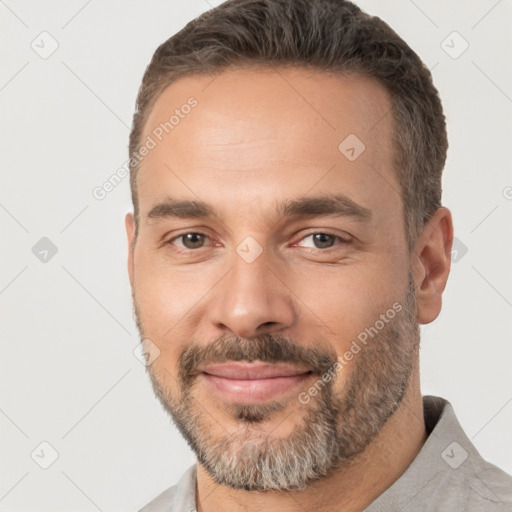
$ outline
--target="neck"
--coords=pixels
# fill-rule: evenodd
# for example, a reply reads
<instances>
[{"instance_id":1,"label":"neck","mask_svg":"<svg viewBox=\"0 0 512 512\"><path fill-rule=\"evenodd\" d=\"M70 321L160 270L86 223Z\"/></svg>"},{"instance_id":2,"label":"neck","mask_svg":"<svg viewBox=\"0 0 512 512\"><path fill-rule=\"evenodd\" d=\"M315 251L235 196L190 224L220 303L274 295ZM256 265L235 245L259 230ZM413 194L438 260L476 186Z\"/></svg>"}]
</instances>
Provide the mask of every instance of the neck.
<instances>
[{"instance_id":1,"label":"neck","mask_svg":"<svg viewBox=\"0 0 512 512\"><path fill-rule=\"evenodd\" d=\"M386 423L379 434L351 464L312 484L303 491L271 492L250 492L217 485L200 464L197 465L197 479L196 500L198 512L212 512L218 510L229 512L244 510L248 512L262 510L296 511L313 510L317 512L332 512L342 510L346 512L361 512L397 480L414 460L427 438L424 421L422 396L420 389L418 372L414 372L404 399L395 413Z\"/></svg>"}]
</instances>

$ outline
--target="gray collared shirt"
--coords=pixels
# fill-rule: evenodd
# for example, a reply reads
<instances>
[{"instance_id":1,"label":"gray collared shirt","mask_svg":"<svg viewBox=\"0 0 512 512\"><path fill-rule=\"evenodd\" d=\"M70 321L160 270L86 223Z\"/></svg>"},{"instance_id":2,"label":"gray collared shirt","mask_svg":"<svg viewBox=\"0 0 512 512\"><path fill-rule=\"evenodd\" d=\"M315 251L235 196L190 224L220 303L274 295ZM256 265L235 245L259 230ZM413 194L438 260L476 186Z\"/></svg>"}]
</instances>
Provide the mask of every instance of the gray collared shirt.
<instances>
[{"instance_id":1,"label":"gray collared shirt","mask_svg":"<svg viewBox=\"0 0 512 512\"><path fill-rule=\"evenodd\" d=\"M457 512L463 511L470 512L484 511L501 512L512 512L512 477L494 465L484 460L464 432L455 415L451 404L441 397L423 396L425 422L428 437L421 450L403 474L367 508L365 512L432 512L436 511ZM169 488L140 510L140 512L196 512L196 463L187 469L176 485Z\"/></svg>"}]
</instances>

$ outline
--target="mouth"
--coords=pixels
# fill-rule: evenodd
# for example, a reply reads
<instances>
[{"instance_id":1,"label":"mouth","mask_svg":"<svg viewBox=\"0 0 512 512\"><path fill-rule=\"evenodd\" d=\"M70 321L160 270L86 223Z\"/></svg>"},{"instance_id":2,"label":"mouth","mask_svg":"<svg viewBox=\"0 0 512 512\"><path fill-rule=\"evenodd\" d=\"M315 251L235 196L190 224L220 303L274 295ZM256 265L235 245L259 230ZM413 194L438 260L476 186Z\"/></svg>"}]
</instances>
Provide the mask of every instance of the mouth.
<instances>
[{"instance_id":1,"label":"mouth","mask_svg":"<svg viewBox=\"0 0 512 512\"><path fill-rule=\"evenodd\" d=\"M257 363L230 363L210 365L202 369L200 376L212 392L227 400L247 404L262 403L292 390L312 375L312 371L287 365L273 365Z\"/></svg>"}]
</instances>

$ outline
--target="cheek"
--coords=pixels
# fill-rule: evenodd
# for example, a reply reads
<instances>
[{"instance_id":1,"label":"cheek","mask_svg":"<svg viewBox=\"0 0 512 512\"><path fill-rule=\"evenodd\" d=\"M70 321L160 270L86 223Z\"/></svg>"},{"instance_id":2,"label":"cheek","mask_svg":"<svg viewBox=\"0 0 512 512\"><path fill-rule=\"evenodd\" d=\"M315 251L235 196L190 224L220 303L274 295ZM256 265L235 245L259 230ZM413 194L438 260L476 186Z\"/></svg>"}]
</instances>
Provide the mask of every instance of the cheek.
<instances>
[{"instance_id":1,"label":"cheek","mask_svg":"<svg viewBox=\"0 0 512 512\"><path fill-rule=\"evenodd\" d=\"M302 309L308 318L318 324L332 344L338 354L343 354L349 347L351 343L362 331L371 326L397 301L402 301L407 282L407 274L395 264L385 264L383 258L376 259L377 264L365 263L342 266L329 269L325 268L318 272L305 274L298 280L297 295L303 303Z\"/></svg>"},{"instance_id":2,"label":"cheek","mask_svg":"<svg viewBox=\"0 0 512 512\"><path fill-rule=\"evenodd\" d=\"M205 281L188 269L184 270L168 265L163 258L149 254L149 251L140 251L135 268L135 289L140 311L146 328L157 333L161 336L171 329L181 321L207 291Z\"/></svg>"},{"instance_id":3,"label":"cheek","mask_svg":"<svg viewBox=\"0 0 512 512\"><path fill-rule=\"evenodd\" d=\"M135 293L139 311L140 321L145 337L153 341L159 347L160 355L154 364L155 371L171 373L175 377L179 358L183 351L195 340L194 336L199 317L204 313L204 308L208 298L208 293L218 280L219 271L200 269L194 269L192 264L181 267L171 267L160 254L156 255L149 250L141 248L137 254L134 277Z\"/></svg>"}]
</instances>

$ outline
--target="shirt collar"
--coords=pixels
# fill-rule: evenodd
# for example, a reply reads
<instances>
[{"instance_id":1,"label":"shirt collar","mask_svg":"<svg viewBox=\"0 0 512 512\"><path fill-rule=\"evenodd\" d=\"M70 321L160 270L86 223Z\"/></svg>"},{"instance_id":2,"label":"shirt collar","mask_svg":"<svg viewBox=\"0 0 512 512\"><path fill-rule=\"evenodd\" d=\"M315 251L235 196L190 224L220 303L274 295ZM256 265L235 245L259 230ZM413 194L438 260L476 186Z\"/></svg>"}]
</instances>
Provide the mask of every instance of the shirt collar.
<instances>
[{"instance_id":1,"label":"shirt collar","mask_svg":"<svg viewBox=\"0 0 512 512\"><path fill-rule=\"evenodd\" d=\"M479 494L485 493L487 498L495 501L485 489L476 476L480 465L483 460L472 443L466 435L456 417L452 405L444 398L426 395L423 400L425 426L428 436L420 451L402 475L367 508L365 512L393 512L409 506L415 509L415 499L418 506L433 499L432 493L440 492L448 486L463 482L466 477L473 487L479 487Z\"/></svg>"}]
</instances>

